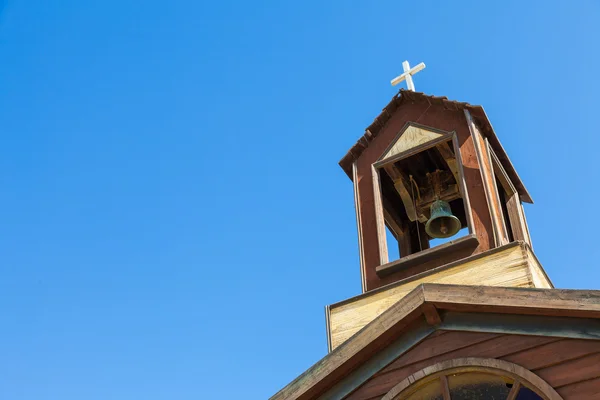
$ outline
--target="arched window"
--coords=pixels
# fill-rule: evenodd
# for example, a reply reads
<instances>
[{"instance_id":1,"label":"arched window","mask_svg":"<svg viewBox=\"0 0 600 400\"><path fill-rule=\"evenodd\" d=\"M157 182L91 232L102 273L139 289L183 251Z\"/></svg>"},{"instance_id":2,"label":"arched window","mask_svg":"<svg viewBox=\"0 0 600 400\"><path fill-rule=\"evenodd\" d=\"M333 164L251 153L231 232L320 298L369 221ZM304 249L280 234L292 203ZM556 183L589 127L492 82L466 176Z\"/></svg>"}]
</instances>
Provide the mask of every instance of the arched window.
<instances>
[{"instance_id":1,"label":"arched window","mask_svg":"<svg viewBox=\"0 0 600 400\"><path fill-rule=\"evenodd\" d=\"M515 364L496 359L462 358L442 362L426 368L408 377L393 388L381 400L547 400L562 400L559 394L547 383L529 370Z\"/></svg>"}]
</instances>

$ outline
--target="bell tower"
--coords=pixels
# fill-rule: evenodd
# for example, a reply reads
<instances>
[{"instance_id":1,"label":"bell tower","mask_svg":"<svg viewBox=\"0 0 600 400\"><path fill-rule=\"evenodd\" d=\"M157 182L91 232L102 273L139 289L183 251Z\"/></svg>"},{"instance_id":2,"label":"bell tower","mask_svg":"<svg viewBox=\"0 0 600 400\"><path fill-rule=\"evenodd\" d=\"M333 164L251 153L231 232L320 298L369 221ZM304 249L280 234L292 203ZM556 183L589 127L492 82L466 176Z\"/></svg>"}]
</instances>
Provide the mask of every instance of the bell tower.
<instances>
[{"instance_id":1,"label":"bell tower","mask_svg":"<svg viewBox=\"0 0 600 400\"><path fill-rule=\"evenodd\" d=\"M359 243L362 293L326 307L328 354L274 395L270 400L320 400L501 399L562 400L599 398L600 386L600 291L555 289L532 250L522 203L533 201L499 141L482 107L416 92L412 76L426 67L422 62L412 69L405 61L403 73L392 81L393 85L406 80L408 89L399 91L339 163L353 183Z\"/></svg>"},{"instance_id":2,"label":"bell tower","mask_svg":"<svg viewBox=\"0 0 600 400\"><path fill-rule=\"evenodd\" d=\"M532 203L532 199L503 148L483 108L479 106L414 91L413 75L426 67L422 63L413 68L404 62L404 73L392 81L392 85L407 81L408 90L401 89L338 164L353 181L363 295L327 307L330 348L349 336L360 324L350 329L346 317L352 316L350 308L380 297L384 303L398 300L398 293L421 282L469 284L502 286L551 287L550 282L533 253L522 203ZM515 262L522 268L518 271L505 262L495 267L489 263L511 253L519 253ZM361 315L359 319L371 319L386 308L380 304L372 316Z\"/></svg>"},{"instance_id":3,"label":"bell tower","mask_svg":"<svg viewBox=\"0 0 600 400\"><path fill-rule=\"evenodd\" d=\"M499 141L482 107L406 90L401 90L367 129L365 133L340 161L340 165L353 181L360 252L360 260L363 292L366 292L407 277L516 241L521 241L531 246L521 202L533 202ZM399 259L393 261L388 255L390 241L398 246Z\"/></svg>"}]
</instances>

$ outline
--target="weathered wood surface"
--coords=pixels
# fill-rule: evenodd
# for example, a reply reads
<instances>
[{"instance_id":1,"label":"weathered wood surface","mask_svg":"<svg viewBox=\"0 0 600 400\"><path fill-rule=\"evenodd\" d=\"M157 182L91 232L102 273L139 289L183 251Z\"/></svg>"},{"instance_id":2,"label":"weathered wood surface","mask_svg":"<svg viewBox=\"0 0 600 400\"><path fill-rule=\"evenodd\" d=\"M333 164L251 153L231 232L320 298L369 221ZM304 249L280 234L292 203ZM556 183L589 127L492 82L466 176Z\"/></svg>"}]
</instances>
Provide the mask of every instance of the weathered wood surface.
<instances>
[{"instance_id":1,"label":"weathered wood surface","mask_svg":"<svg viewBox=\"0 0 600 400\"><path fill-rule=\"evenodd\" d=\"M389 158L435 139L441 136L442 134L413 125L408 125L400 134L398 138L390 146L388 151L383 155L382 160Z\"/></svg>"},{"instance_id":2,"label":"weathered wood surface","mask_svg":"<svg viewBox=\"0 0 600 400\"><path fill-rule=\"evenodd\" d=\"M403 297L420 284L427 283L478 285L508 287L529 287L548 288L552 287L543 270L533 255L529 247L521 243L512 243L502 248L483 253L472 259L467 259L450 266L432 270L409 279L401 281L384 288L329 306L329 321L328 330L330 334L332 348L337 347Z\"/></svg>"},{"instance_id":3,"label":"weathered wood surface","mask_svg":"<svg viewBox=\"0 0 600 400\"><path fill-rule=\"evenodd\" d=\"M405 302L397 303L389 309L389 318L384 325L386 329L382 329L382 325L374 324L364 328L361 335L339 347L308 370L272 397L271 400L304 400L313 399L338 380L343 377L375 353L387 345L391 339L398 335L401 330L421 315L420 307L423 303L423 291L418 290L405 297Z\"/></svg>"},{"instance_id":4,"label":"weathered wood surface","mask_svg":"<svg viewBox=\"0 0 600 400\"><path fill-rule=\"evenodd\" d=\"M514 400L522 383L536 389L546 400L561 400L560 396L551 385L527 369L519 365L502 360L491 358L469 357L464 357L460 358L448 359L428 366L410 375L394 386L381 400L394 400L406 390L408 394L412 398L411 392L416 382L427 377L428 381L432 379L441 378L442 385L447 387L446 375L458 374L479 371L487 371L512 378L515 383L509 395L507 400ZM449 391L446 391L444 400L451 400Z\"/></svg>"},{"instance_id":5,"label":"weathered wood surface","mask_svg":"<svg viewBox=\"0 0 600 400\"><path fill-rule=\"evenodd\" d=\"M596 337L600 337L594 330L600 317L600 291L543 289L504 288L496 287L430 284L422 284L406 296L402 301L398 301L374 321L368 324L357 334L334 350L274 396L271 400L303 400L314 399L342 381L344 377L357 371L374 357L386 356L385 349L401 335L414 332L415 324L426 320L423 305L430 304L445 315L449 315L448 310L459 310L465 314L490 313L498 315L529 316L551 316L573 317L570 321L581 321L593 324L590 330ZM577 367L585 368L598 360L592 358ZM569 378L563 378L561 385L566 386L576 383ZM497 346L505 351L514 341ZM367 382L369 377L377 374L371 372L359 382ZM412 348L426 336L422 336L413 341ZM538 344L545 344L549 341L549 336L543 336L544 342ZM489 351L493 346L484 345L485 351ZM396 357L401 357L407 350L402 350ZM587 379L592 379L591 374L586 370ZM382 365L389 365L395 363L391 360ZM535 336L524 336L524 341ZM445 316L441 316L443 329ZM428 329L426 335L433 331ZM498 358L490 354L490 358Z\"/></svg>"},{"instance_id":6,"label":"weathered wood surface","mask_svg":"<svg viewBox=\"0 0 600 400\"><path fill-rule=\"evenodd\" d=\"M599 352L600 342L593 340L564 339L549 337L513 335L502 335L487 333L447 332L447 333L428 338L400 357L351 394L346 399L355 400L379 399L387 393L397 384L418 371L444 361L468 357L494 358L517 364L534 373L553 387L566 399L593 399L600 398L600 373Z\"/></svg>"},{"instance_id":7,"label":"weathered wood surface","mask_svg":"<svg viewBox=\"0 0 600 400\"><path fill-rule=\"evenodd\" d=\"M362 269L366 292L407 277L399 273L383 277L377 276L376 269L386 258L384 248L380 245L381 225L377 211L379 207L376 200L372 166L378 161L408 122L417 121L421 124L439 130L456 133L460 157L456 170L463 171L466 184L460 191L466 190L468 199L465 203L470 207L468 218L470 225L470 230L476 234L479 244L478 248L459 252L438 261L432 260L426 268L433 268L493 248L493 230L473 141L462 109L449 110L442 107L432 107L427 101L413 103L407 103L396 109L387 121L386 125L372 139L356 161L356 173L355 178L357 200L359 204L360 238Z\"/></svg>"}]
</instances>

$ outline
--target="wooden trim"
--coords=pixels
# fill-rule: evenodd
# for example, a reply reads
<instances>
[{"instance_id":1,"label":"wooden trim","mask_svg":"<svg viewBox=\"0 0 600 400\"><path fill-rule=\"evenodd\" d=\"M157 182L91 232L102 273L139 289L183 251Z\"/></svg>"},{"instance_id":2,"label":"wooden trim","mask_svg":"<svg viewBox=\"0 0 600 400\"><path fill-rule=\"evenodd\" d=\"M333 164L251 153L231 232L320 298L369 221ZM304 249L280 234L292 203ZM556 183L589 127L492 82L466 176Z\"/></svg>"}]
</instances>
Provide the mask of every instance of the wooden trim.
<instances>
[{"instance_id":1,"label":"wooden trim","mask_svg":"<svg viewBox=\"0 0 600 400\"><path fill-rule=\"evenodd\" d=\"M590 318L600 318L600 290L577 290L522 288L482 286L470 286L426 283L422 285L426 302L430 302L440 309L455 311L484 312L492 313L497 312L508 312L516 314L529 315L564 316Z\"/></svg>"},{"instance_id":2,"label":"wooden trim","mask_svg":"<svg viewBox=\"0 0 600 400\"><path fill-rule=\"evenodd\" d=\"M303 400L314 399L361 364L367 359L384 348L392 339L401 334L403 325L408 325L420 316L420 307L423 303L423 291L416 289L404 298L402 302L395 303L385 314L389 319L385 326L378 324L368 324L355 336L338 347L273 396L270 400Z\"/></svg>"},{"instance_id":3,"label":"wooden trim","mask_svg":"<svg viewBox=\"0 0 600 400\"><path fill-rule=\"evenodd\" d=\"M533 246L531 237L524 209L522 202L519 207L520 211L520 217L521 215L523 225L525 229L527 241L528 243L531 247L533 250Z\"/></svg>"},{"instance_id":4,"label":"wooden trim","mask_svg":"<svg viewBox=\"0 0 600 400\"><path fill-rule=\"evenodd\" d=\"M521 383L520 381L516 381L513 385L513 386L506 400L515 400L517 395L521 388Z\"/></svg>"},{"instance_id":5,"label":"wooden trim","mask_svg":"<svg viewBox=\"0 0 600 400\"><path fill-rule=\"evenodd\" d=\"M481 135L476 127L471 115L468 110L464 109L464 112L469 130L473 140L476 156L478 162L485 195L492 225L493 233L494 248L502 244L499 231L498 223L494 214L492 204L492 195L490 192L490 185L484 171L484 162L483 153L479 139L480 137L483 141L483 136Z\"/></svg>"},{"instance_id":6,"label":"wooden trim","mask_svg":"<svg viewBox=\"0 0 600 400\"><path fill-rule=\"evenodd\" d=\"M462 196L468 228L469 234L476 235L475 226L466 183L464 172L463 162L457 135L453 133L452 141L457 161L460 179L459 184L459 189Z\"/></svg>"},{"instance_id":7,"label":"wooden trim","mask_svg":"<svg viewBox=\"0 0 600 400\"><path fill-rule=\"evenodd\" d=\"M532 313L519 315L514 314L500 313L445 311L442 324L437 327L439 329L470 332L481 332L505 334L547 336L562 338L596 340L600 337L600 327L597 319L565 317L553 317L549 315L536 315Z\"/></svg>"},{"instance_id":8,"label":"wooden trim","mask_svg":"<svg viewBox=\"0 0 600 400\"><path fill-rule=\"evenodd\" d=\"M437 326L441 324L442 323L442 319L436 307L430 304L427 303L422 306L422 310L426 320L429 325L433 326Z\"/></svg>"},{"instance_id":9,"label":"wooden trim","mask_svg":"<svg viewBox=\"0 0 600 400\"><path fill-rule=\"evenodd\" d=\"M345 377L320 397L322 399L343 399L352 392L365 383L386 366L428 337L435 332L435 328L423 322L421 322L412 329L398 336L389 347L375 355L371 355L371 358Z\"/></svg>"},{"instance_id":10,"label":"wooden trim","mask_svg":"<svg viewBox=\"0 0 600 400\"><path fill-rule=\"evenodd\" d=\"M451 400L451 398L449 388L448 380L446 375L444 375L440 377L441 384L442 386L442 392L444 399L445 400Z\"/></svg>"},{"instance_id":11,"label":"wooden trim","mask_svg":"<svg viewBox=\"0 0 600 400\"><path fill-rule=\"evenodd\" d=\"M386 230L383 207L382 194L380 180L379 170L372 166L371 169L373 181L374 199L375 212L377 231L380 265L388 263L389 261L387 245Z\"/></svg>"},{"instance_id":12,"label":"wooden trim","mask_svg":"<svg viewBox=\"0 0 600 400\"><path fill-rule=\"evenodd\" d=\"M406 378L391 389L381 400L399 400L405 398L402 395L405 390L411 390L414 385L430 382L443 374L444 376L455 373L459 373L480 371L484 371L503 376L508 376L512 378L517 382L524 382L526 386L543 396L545 400L562 400L562 397L544 380L532 372L516 364L501 360L469 357L444 361L425 368L417 372Z\"/></svg>"},{"instance_id":13,"label":"wooden trim","mask_svg":"<svg viewBox=\"0 0 600 400\"><path fill-rule=\"evenodd\" d=\"M502 230L498 233L502 236L500 238L502 244L508 243L510 238L507 225L506 226L501 197L496 183L496 165L494 165L493 156L492 157L493 151L491 147L487 138L484 138L485 145L487 154L487 160L489 164L490 170L491 180L490 184L494 197L498 204L498 207L496 211L500 220ZM509 187L515 188L510 181L506 175L505 179L509 183ZM512 194L504 187L503 183L503 189L510 195L517 194L514 190Z\"/></svg>"},{"instance_id":14,"label":"wooden trim","mask_svg":"<svg viewBox=\"0 0 600 400\"><path fill-rule=\"evenodd\" d=\"M442 135L446 135L453 132L446 131L436 128L424 125L411 121L407 121L404 125L399 131L394 138L382 153L382 156L376 161L379 162L384 160L384 156L393 148L396 143L409 127L413 126L412 127L425 130Z\"/></svg>"},{"instance_id":15,"label":"wooden trim","mask_svg":"<svg viewBox=\"0 0 600 400\"><path fill-rule=\"evenodd\" d=\"M439 137L400 153L388 158L376 162L372 165L378 169L384 166L385 164L394 163L398 161L412 156L430 148L435 147L439 144L445 142L450 141L452 137L455 133L455 131L451 131L453 132L448 132Z\"/></svg>"},{"instance_id":16,"label":"wooden trim","mask_svg":"<svg viewBox=\"0 0 600 400\"><path fill-rule=\"evenodd\" d=\"M327 345L328 352L329 354L332 350L332 343L331 332L330 325L331 327L330 321L330 317L331 313L329 304L325 306L326 331Z\"/></svg>"},{"instance_id":17,"label":"wooden trim","mask_svg":"<svg viewBox=\"0 0 600 400\"><path fill-rule=\"evenodd\" d=\"M354 200L356 217L356 221L358 237L359 256L360 268L360 272L362 292L364 293L367 291L366 282L366 278L364 254L363 249L364 245L362 227L360 207L358 178L357 165L355 161L352 165L353 180L354 194Z\"/></svg>"},{"instance_id":18,"label":"wooden trim","mask_svg":"<svg viewBox=\"0 0 600 400\"><path fill-rule=\"evenodd\" d=\"M435 268L406 278L377 288L362 294L331 304L330 307L333 309L358 300L369 297L375 294L386 291L393 288L421 278L425 276L434 274L447 269L486 257L513 247L521 246L525 246L526 244L522 242L512 242L507 245L491 249L484 252L478 253L470 256Z\"/></svg>"},{"instance_id":19,"label":"wooden trim","mask_svg":"<svg viewBox=\"0 0 600 400\"><path fill-rule=\"evenodd\" d=\"M475 234L470 234L448 242L447 242L432 248L423 250L419 252L411 254L394 261L376 267L376 272L379 277L382 278L391 274L414 266L445 255L466 248L476 249L479 244L479 240ZM464 262L464 258L460 261Z\"/></svg>"},{"instance_id":20,"label":"wooden trim","mask_svg":"<svg viewBox=\"0 0 600 400\"><path fill-rule=\"evenodd\" d=\"M490 144L486 139L489 155L490 153L493 168L493 172L500 182L507 194L507 200L506 205L508 212L508 218L510 222L514 240L522 240L530 244L530 239L524 215L523 216L521 201L518 193L501 163Z\"/></svg>"}]
</instances>

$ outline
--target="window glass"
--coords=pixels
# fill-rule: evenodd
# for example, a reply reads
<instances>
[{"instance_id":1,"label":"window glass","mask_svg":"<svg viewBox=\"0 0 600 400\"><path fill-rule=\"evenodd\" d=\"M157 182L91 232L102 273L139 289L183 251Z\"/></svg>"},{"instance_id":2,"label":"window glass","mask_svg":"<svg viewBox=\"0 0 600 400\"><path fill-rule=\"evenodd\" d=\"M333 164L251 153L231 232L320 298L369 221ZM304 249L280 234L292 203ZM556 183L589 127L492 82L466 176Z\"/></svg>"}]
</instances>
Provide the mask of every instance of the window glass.
<instances>
[{"instance_id":1,"label":"window glass","mask_svg":"<svg viewBox=\"0 0 600 400\"><path fill-rule=\"evenodd\" d=\"M448 376L448 380L450 392L450 396L452 400L466 400L485 399L504 400L507 398L513 384L513 382L510 378L484 373L475 372L477 373L466 373L451 375Z\"/></svg>"},{"instance_id":2,"label":"window glass","mask_svg":"<svg viewBox=\"0 0 600 400\"><path fill-rule=\"evenodd\" d=\"M540 396L531 390L525 387L521 387L521 388L516 398L516 400L544 400Z\"/></svg>"}]
</instances>

